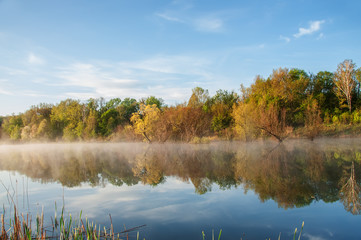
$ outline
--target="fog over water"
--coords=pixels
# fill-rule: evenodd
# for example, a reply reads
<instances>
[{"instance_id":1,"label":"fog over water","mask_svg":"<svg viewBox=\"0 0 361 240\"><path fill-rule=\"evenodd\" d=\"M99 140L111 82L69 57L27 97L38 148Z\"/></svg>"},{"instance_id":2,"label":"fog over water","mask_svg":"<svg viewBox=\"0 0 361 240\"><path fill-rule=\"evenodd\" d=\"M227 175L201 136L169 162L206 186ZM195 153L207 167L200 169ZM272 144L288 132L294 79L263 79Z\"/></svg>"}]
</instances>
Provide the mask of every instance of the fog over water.
<instances>
[{"instance_id":1,"label":"fog over water","mask_svg":"<svg viewBox=\"0 0 361 240\"><path fill-rule=\"evenodd\" d=\"M108 224L110 212L117 228L122 230L124 223L128 228L144 224L148 225L141 232L141 237L148 239L201 239L201 230L207 231L223 229L224 239L240 239L244 234L250 239L270 237L275 240L281 231L283 237L291 236L295 227L300 227L305 220L304 239L359 239L358 227L361 220L360 214L361 198L361 138L348 139L325 139L312 142L304 140L289 140L281 144L271 141L250 143L224 142L197 145L193 144L99 143L56 143L42 144L0 145L0 168L1 188L0 201L5 206L9 206L12 198L23 211L38 212L43 206L46 215L53 216L55 201L58 206L64 204L66 211L75 215L82 210L84 214L102 224Z\"/></svg>"}]
</instances>

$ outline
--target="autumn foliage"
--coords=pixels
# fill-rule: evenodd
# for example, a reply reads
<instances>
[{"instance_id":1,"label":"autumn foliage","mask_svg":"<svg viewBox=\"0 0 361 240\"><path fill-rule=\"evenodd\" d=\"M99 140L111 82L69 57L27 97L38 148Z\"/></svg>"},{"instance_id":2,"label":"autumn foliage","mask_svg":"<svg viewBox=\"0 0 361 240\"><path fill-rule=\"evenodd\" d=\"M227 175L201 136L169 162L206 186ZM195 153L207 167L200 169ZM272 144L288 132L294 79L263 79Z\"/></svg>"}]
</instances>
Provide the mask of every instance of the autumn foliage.
<instances>
[{"instance_id":1,"label":"autumn foliage","mask_svg":"<svg viewBox=\"0 0 361 240\"><path fill-rule=\"evenodd\" d=\"M24 113L0 118L0 128L1 138L19 141L36 141L40 140L67 141L113 140L130 141L164 142L168 141L202 142L202 139L241 139L247 141L259 138L271 137L281 142L288 137L306 137L312 140L328 128L343 125L357 125L361 123L361 107L360 84L361 72L351 60L346 60L338 65L336 73L324 71L315 74L307 73L303 70L282 68L274 70L268 78L257 76L253 84L248 87L241 86L240 93L224 90L219 90L211 97L208 90L198 87L194 88L188 101L174 106L165 106L163 99L152 96L138 100L131 98L120 99L114 98L107 101L102 98L84 101L67 99L55 105L47 104L42 104L32 107Z\"/></svg>"}]
</instances>

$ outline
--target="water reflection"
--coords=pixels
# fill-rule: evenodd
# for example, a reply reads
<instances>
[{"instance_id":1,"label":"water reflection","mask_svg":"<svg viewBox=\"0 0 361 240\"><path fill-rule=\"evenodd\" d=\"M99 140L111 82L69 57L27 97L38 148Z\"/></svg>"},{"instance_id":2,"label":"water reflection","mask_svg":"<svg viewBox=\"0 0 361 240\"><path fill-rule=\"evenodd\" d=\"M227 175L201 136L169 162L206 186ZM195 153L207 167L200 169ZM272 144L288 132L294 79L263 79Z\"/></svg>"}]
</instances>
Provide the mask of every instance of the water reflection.
<instances>
[{"instance_id":1,"label":"water reflection","mask_svg":"<svg viewBox=\"0 0 361 240\"><path fill-rule=\"evenodd\" d=\"M360 214L361 204L361 165L361 149L356 140L349 139L324 142L292 141L278 145L272 142L252 144L230 143L222 143L206 145L171 144L152 145L140 144L58 144L40 145L0 146L0 170L15 171L42 182L59 182L63 185L69 187L79 186L83 183L89 183L93 186L104 186L108 184L119 186L125 184L129 186L141 183L148 185L156 186L165 182L168 176L172 176L184 182L191 182L197 194L204 194L212 190L212 185L217 184L223 191L241 185L246 190L253 190L262 202L271 199L277 202L278 206L286 209L305 206L319 200L326 202L342 201L346 210L354 214Z\"/></svg>"}]
</instances>

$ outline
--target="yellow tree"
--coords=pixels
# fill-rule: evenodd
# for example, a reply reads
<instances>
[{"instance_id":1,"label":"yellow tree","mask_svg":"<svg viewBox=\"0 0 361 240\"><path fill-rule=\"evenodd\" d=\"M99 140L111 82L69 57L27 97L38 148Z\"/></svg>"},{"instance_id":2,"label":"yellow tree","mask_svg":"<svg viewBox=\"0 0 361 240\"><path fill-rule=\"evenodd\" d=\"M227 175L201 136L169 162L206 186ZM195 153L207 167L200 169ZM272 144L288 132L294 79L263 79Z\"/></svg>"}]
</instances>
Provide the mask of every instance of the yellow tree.
<instances>
[{"instance_id":1,"label":"yellow tree","mask_svg":"<svg viewBox=\"0 0 361 240\"><path fill-rule=\"evenodd\" d=\"M160 116L160 111L157 107L156 104L150 105L140 104L139 111L133 114L130 120L132 122L135 133L138 134L142 135L148 142L151 142L154 136L156 129L156 124Z\"/></svg>"},{"instance_id":2,"label":"yellow tree","mask_svg":"<svg viewBox=\"0 0 361 240\"><path fill-rule=\"evenodd\" d=\"M259 131L256 127L254 121L254 116L256 107L253 103L249 103L241 102L241 103L234 107L233 109L232 116L234 120L234 129L240 137L246 141L247 141L251 140L259 135Z\"/></svg>"},{"instance_id":3,"label":"yellow tree","mask_svg":"<svg viewBox=\"0 0 361 240\"><path fill-rule=\"evenodd\" d=\"M334 75L334 81L335 87L336 85L335 91L341 102L342 103L346 100L350 113L351 111L351 107L352 93L355 88L356 84L356 78L355 69L356 65L354 64L352 60L344 60L343 62L338 65L338 68Z\"/></svg>"}]
</instances>

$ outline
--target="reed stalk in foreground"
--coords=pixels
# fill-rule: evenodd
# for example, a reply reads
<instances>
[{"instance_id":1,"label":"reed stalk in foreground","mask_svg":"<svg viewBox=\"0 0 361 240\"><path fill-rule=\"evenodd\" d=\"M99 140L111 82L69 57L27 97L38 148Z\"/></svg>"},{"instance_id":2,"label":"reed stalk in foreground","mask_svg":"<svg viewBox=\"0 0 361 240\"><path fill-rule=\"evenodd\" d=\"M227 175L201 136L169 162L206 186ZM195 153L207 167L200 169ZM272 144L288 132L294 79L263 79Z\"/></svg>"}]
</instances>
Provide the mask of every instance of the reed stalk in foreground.
<instances>
[{"instance_id":1,"label":"reed stalk in foreground","mask_svg":"<svg viewBox=\"0 0 361 240\"><path fill-rule=\"evenodd\" d=\"M297 240L300 240L304 225L304 222L302 222L302 226ZM294 233L293 237L293 240L296 240L297 234L297 228L296 227ZM206 236L203 230L202 233L202 239L205 240L206 240ZM218 240L220 240L221 239L222 229L221 229L218 236ZM212 240L216 239L214 238L214 230L212 230ZM281 232L278 237L278 240L281 240ZM241 240L243 239L242 237ZM270 238L268 239L270 240Z\"/></svg>"},{"instance_id":2,"label":"reed stalk in foreground","mask_svg":"<svg viewBox=\"0 0 361 240\"><path fill-rule=\"evenodd\" d=\"M129 240L129 234L145 226L145 225L135 227L119 232L114 232L114 228L110 214L110 228L103 227L90 221L86 218L84 223L80 212L79 219L74 220L71 214L68 219L64 217L64 208L62 208L61 214L58 220L55 210L55 215L50 226L44 226L44 215L42 210L41 215L36 216L35 224L32 224L32 220L30 215L19 214L15 205L14 207L14 213L7 224L5 217L5 209L3 209L3 214L1 214L1 231L0 240L31 240L35 239L40 240L46 239L77 240L85 240L83 239L91 240L110 239L114 240L125 239ZM139 233L136 237L139 238Z\"/></svg>"}]
</instances>

